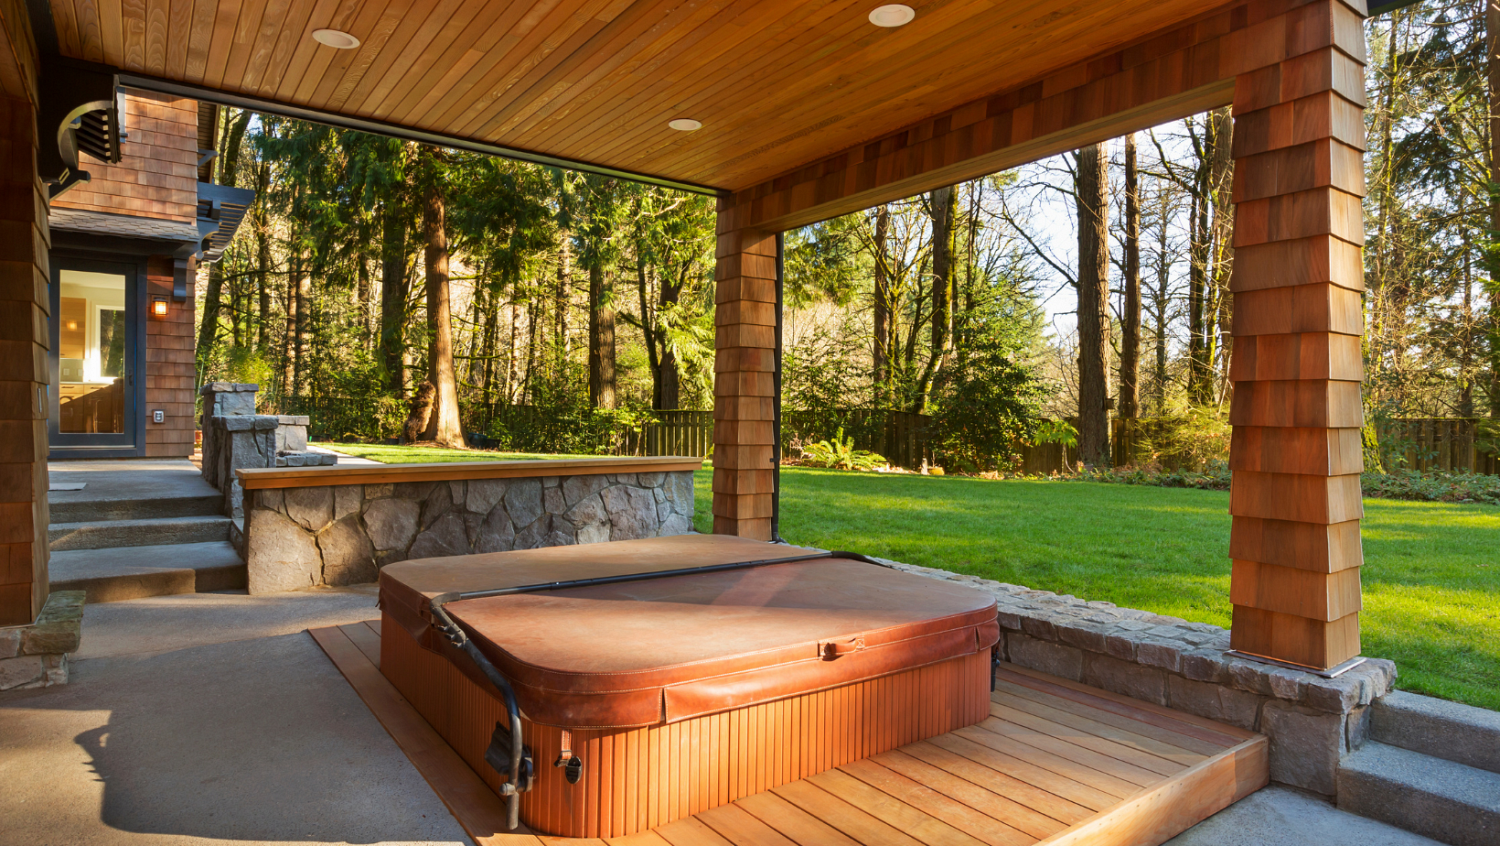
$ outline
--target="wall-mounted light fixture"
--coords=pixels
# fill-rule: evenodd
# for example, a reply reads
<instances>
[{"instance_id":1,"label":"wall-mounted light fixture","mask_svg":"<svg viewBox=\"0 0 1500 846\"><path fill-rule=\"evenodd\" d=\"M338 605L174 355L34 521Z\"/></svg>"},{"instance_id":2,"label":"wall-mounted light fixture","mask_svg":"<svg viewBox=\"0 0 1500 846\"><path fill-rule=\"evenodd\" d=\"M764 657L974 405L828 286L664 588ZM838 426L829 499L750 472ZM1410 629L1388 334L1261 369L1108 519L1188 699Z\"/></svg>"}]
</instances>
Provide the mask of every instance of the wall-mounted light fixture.
<instances>
[{"instance_id":1,"label":"wall-mounted light fixture","mask_svg":"<svg viewBox=\"0 0 1500 846\"><path fill-rule=\"evenodd\" d=\"M158 317L165 317L168 312L168 301L166 297L156 296L151 297L151 315Z\"/></svg>"},{"instance_id":2,"label":"wall-mounted light fixture","mask_svg":"<svg viewBox=\"0 0 1500 846\"><path fill-rule=\"evenodd\" d=\"M66 329L70 331L76 331L78 328L78 324L76 320L68 320L65 325Z\"/></svg>"}]
</instances>

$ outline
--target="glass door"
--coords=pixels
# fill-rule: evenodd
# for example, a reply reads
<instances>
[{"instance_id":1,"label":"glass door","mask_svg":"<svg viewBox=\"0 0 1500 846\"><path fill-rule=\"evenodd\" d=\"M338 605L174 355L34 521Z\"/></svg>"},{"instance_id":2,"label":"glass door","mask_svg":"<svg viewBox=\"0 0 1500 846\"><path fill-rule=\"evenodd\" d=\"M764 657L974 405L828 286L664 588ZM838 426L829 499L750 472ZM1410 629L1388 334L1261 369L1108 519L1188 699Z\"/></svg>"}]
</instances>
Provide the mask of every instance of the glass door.
<instances>
[{"instance_id":1,"label":"glass door","mask_svg":"<svg viewBox=\"0 0 1500 846\"><path fill-rule=\"evenodd\" d=\"M52 448L79 448L80 452L135 450L138 429L138 348L141 338L139 314L133 265L54 258L53 283L51 287L51 376L50 443Z\"/></svg>"}]
</instances>

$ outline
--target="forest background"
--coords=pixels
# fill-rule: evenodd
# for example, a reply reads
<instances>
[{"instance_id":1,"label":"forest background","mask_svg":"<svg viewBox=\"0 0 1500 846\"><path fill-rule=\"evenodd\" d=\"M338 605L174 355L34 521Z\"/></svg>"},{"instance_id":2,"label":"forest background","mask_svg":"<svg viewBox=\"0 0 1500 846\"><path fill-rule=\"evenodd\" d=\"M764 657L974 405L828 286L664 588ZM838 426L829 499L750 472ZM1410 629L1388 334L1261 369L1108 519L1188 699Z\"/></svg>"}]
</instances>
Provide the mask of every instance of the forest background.
<instances>
[{"instance_id":1,"label":"forest background","mask_svg":"<svg viewBox=\"0 0 1500 846\"><path fill-rule=\"evenodd\" d=\"M671 411L712 409L714 356L714 199L225 108L219 118L218 157L204 168L210 181L256 189L257 201L223 260L199 274L199 377L260 383L265 410L311 414L324 438L378 440L396 437L533 452L594 453L626 449L629 433ZM1226 108L1024 167L785 233L783 392L789 448L847 430L889 424L891 411L917 415L932 460L966 471L1014 469L1029 443L1073 441L1079 459L1096 466L1111 463L1110 434L1130 433L1129 463L1206 468L1227 457L1232 267L1232 120ZM1500 198L1497 182L1500 17L1480 0L1428 0L1370 21L1367 126L1365 403L1367 463L1397 466L1411 455L1406 444L1379 443L1388 422L1414 418L1474 419L1479 449L1491 451L1500 402Z\"/></svg>"}]
</instances>

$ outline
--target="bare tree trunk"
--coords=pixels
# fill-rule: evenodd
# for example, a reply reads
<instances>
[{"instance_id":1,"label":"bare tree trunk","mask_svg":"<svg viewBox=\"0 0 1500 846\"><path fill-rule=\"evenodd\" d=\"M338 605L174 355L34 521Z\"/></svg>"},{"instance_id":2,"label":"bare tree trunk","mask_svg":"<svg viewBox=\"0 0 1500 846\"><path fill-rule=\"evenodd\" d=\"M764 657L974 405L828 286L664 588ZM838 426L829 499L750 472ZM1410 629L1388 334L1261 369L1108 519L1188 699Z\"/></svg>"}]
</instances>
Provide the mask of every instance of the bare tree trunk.
<instances>
[{"instance_id":1,"label":"bare tree trunk","mask_svg":"<svg viewBox=\"0 0 1500 846\"><path fill-rule=\"evenodd\" d=\"M1212 156L1210 164L1210 185L1213 210L1211 287L1213 310L1206 320L1210 334L1217 330L1217 337L1208 337L1207 350L1219 350L1218 361L1220 368L1219 381L1227 392L1230 388L1229 374L1232 303L1230 280L1234 258L1232 184L1233 160L1231 155L1233 123L1229 107L1224 107L1212 112L1209 117ZM1211 373L1214 359L1211 355L1206 359Z\"/></svg>"},{"instance_id":2,"label":"bare tree trunk","mask_svg":"<svg viewBox=\"0 0 1500 846\"><path fill-rule=\"evenodd\" d=\"M306 377L309 356L311 323L311 304L310 275L299 246L297 254L297 262L293 276L295 287L295 312L296 316L295 343L295 382L294 395L300 395L303 387L308 381Z\"/></svg>"},{"instance_id":3,"label":"bare tree trunk","mask_svg":"<svg viewBox=\"0 0 1500 846\"><path fill-rule=\"evenodd\" d=\"M445 206L436 174L429 173L424 193L423 220L425 248L424 261L429 339L429 379L436 389L432 414L422 437L448 448L461 449L466 446L462 430L454 369L449 276L449 255L445 224ZM430 159L434 154L424 148L423 155Z\"/></svg>"},{"instance_id":4,"label":"bare tree trunk","mask_svg":"<svg viewBox=\"0 0 1500 846\"><path fill-rule=\"evenodd\" d=\"M287 397L294 396L296 383L296 342L295 333L298 320L297 309L297 291L296 278L300 270L298 256L288 256L288 272L283 289L284 293L283 374L281 395L283 400Z\"/></svg>"},{"instance_id":5,"label":"bare tree trunk","mask_svg":"<svg viewBox=\"0 0 1500 846\"><path fill-rule=\"evenodd\" d=\"M876 253L874 268L874 313L873 380L875 405L879 408L888 408L891 402L889 382L890 378L890 326L891 318L890 285L887 250L887 242L889 227L889 206L883 205L877 209L874 236Z\"/></svg>"},{"instance_id":6,"label":"bare tree trunk","mask_svg":"<svg viewBox=\"0 0 1500 846\"><path fill-rule=\"evenodd\" d=\"M603 410L616 408L615 339L615 312L612 301L612 276L596 258L589 266L590 298L589 388L592 405Z\"/></svg>"},{"instance_id":7,"label":"bare tree trunk","mask_svg":"<svg viewBox=\"0 0 1500 846\"><path fill-rule=\"evenodd\" d=\"M569 352L568 313L571 301L572 267L571 232L567 229L563 229L559 232L558 263L556 281L554 323L554 342L560 358L565 360Z\"/></svg>"},{"instance_id":8,"label":"bare tree trunk","mask_svg":"<svg viewBox=\"0 0 1500 846\"><path fill-rule=\"evenodd\" d=\"M407 283L407 231L399 211L389 200L382 211L380 350L388 390L396 396L405 393L405 338Z\"/></svg>"},{"instance_id":9,"label":"bare tree trunk","mask_svg":"<svg viewBox=\"0 0 1500 846\"><path fill-rule=\"evenodd\" d=\"M270 327L269 320L271 308L270 282L268 275L271 269L270 238L268 217L264 199L269 183L269 165L262 161L257 174L257 201L255 207L255 230L257 242L257 259L258 271L256 276L258 289L257 326L257 350L263 358L270 359Z\"/></svg>"},{"instance_id":10,"label":"bare tree trunk","mask_svg":"<svg viewBox=\"0 0 1500 846\"><path fill-rule=\"evenodd\" d=\"M1139 372L1141 311L1139 182L1135 133L1126 135L1125 147L1124 296L1120 360L1119 395L1119 416L1128 419L1139 418Z\"/></svg>"},{"instance_id":11,"label":"bare tree trunk","mask_svg":"<svg viewBox=\"0 0 1500 846\"><path fill-rule=\"evenodd\" d=\"M361 326L363 332L362 343L367 353L371 348L373 329L373 298L372 283L369 265L369 258L363 248L357 253L357 289L356 296L360 314Z\"/></svg>"},{"instance_id":12,"label":"bare tree trunk","mask_svg":"<svg viewBox=\"0 0 1500 846\"><path fill-rule=\"evenodd\" d=\"M1077 154L1076 200L1078 220L1078 257L1079 407L1078 444L1080 459L1088 466L1108 466L1110 462L1108 359L1109 342L1108 287L1107 279L1108 255L1107 155L1103 144L1080 149Z\"/></svg>"},{"instance_id":13,"label":"bare tree trunk","mask_svg":"<svg viewBox=\"0 0 1500 846\"><path fill-rule=\"evenodd\" d=\"M1155 381L1154 400L1157 413L1164 414L1168 378L1167 331L1169 316L1169 301L1171 262L1168 257L1169 235L1168 203L1163 195L1160 218L1157 224L1157 244L1158 254L1153 314L1155 337Z\"/></svg>"},{"instance_id":14,"label":"bare tree trunk","mask_svg":"<svg viewBox=\"0 0 1500 846\"><path fill-rule=\"evenodd\" d=\"M1489 96L1489 230L1487 239L1489 246L1486 251L1489 299L1489 414L1492 419L1500 419L1500 0L1486 0L1486 49Z\"/></svg>"}]
</instances>

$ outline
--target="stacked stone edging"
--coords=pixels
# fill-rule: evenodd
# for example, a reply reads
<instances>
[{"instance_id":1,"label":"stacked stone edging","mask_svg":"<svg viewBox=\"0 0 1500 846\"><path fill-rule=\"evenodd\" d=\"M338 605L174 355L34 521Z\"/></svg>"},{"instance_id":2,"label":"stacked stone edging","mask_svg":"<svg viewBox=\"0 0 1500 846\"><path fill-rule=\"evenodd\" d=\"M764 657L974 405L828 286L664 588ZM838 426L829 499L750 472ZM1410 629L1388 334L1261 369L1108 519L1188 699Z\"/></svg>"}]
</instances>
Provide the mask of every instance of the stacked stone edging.
<instances>
[{"instance_id":1,"label":"stacked stone edging","mask_svg":"<svg viewBox=\"0 0 1500 846\"><path fill-rule=\"evenodd\" d=\"M247 492L244 548L251 594L327 585L347 585L375 581L380 567L402 560L684 534L691 532L694 503L692 471L523 477L466 481L421 482L256 489Z\"/></svg>"},{"instance_id":2,"label":"stacked stone edging","mask_svg":"<svg viewBox=\"0 0 1500 846\"><path fill-rule=\"evenodd\" d=\"M1045 591L924 567L877 559L894 568L919 575L966 583L996 596L1003 661L1264 734L1270 739L1271 780L1330 796L1336 795L1339 759L1362 745L1368 732L1370 704L1391 690L1396 674L1394 662L1373 658L1334 679L1228 655L1230 632L1220 627Z\"/></svg>"},{"instance_id":3,"label":"stacked stone edging","mask_svg":"<svg viewBox=\"0 0 1500 846\"><path fill-rule=\"evenodd\" d=\"M85 591L53 591L36 620L31 625L0 628L0 690L36 688L65 684L69 676L68 656L77 650L80 644L83 609L85 602Z\"/></svg>"}]
</instances>

